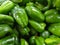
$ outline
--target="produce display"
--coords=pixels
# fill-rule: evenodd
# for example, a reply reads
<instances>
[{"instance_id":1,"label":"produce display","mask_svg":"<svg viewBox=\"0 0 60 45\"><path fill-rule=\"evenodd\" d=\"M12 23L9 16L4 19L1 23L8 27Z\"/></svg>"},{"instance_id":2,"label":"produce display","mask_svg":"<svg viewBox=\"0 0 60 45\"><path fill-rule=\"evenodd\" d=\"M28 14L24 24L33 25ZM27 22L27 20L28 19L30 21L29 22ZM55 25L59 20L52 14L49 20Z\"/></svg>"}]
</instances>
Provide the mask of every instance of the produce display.
<instances>
[{"instance_id":1,"label":"produce display","mask_svg":"<svg viewBox=\"0 0 60 45\"><path fill-rule=\"evenodd\" d=\"M0 45L60 45L60 0L0 0Z\"/></svg>"}]
</instances>

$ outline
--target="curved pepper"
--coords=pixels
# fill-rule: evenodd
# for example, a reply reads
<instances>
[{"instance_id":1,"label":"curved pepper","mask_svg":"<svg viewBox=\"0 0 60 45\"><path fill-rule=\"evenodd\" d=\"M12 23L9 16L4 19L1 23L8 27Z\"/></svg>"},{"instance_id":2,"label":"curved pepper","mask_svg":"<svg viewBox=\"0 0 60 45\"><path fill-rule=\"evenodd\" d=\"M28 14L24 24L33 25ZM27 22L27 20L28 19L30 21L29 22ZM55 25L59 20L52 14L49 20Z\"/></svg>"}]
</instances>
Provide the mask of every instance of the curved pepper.
<instances>
[{"instance_id":1,"label":"curved pepper","mask_svg":"<svg viewBox=\"0 0 60 45\"><path fill-rule=\"evenodd\" d=\"M7 0L3 2L0 7L0 13L7 13L14 7L14 3L9 0Z\"/></svg>"},{"instance_id":2,"label":"curved pepper","mask_svg":"<svg viewBox=\"0 0 60 45\"><path fill-rule=\"evenodd\" d=\"M35 42L36 40L36 45L45 45L45 42L43 41L45 41L43 37L36 37Z\"/></svg>"},{"instance_id":3,"label":"curved pepper","mask_svg":"<svg viewBox=\"0 0 60 45\"><path fill-rule=\"evenodd\" d=\"M30 25L38 32L40 32L44 31L45 27L46 27L46 24L44 23L39 23L35 21L31 20L29 20Z\"/></svg>"},{"instance_id":4,"label":"curved pepper","mask_svg":"<svg viewBox=\"0 0 60 45\"><path fill-rule=\"evenodd\" d=\"M15 40L15 36L13 35L9 36L8 36L4 38L0 39L0 45L11 45L9 44L14 45L15 42L13 42L17 40Z\"/></svg>"},{"instance_id":5,"label":"curved pepper","mask_svg":"<svg viewBox=\"0 0 60 45\"><path fill-rule=\"evenodd\" d=\"M23 27L27 26L28 22L28 18L26 13L25 10L17 5L17 7L16 5L12 11L13 16L17 23L22 27Z\"/></svg>"},{"instance_id":6,"label":"curved pepper","mask_svg":"<svg viewBox=\"0 0 60 45\"><path fill-rule=\"evenodd\" d=\"M25 39L21 39L20 42L21 44L19 45L29 45L27 41Z\"/></svg>"},{"instance_id":7,"label":"curved pepper","mask_svg":"<svg viewBox=\"0 0 60 45\"><path fill-rule=\"evenodd\" d=\"M60 38L47 38L46 40L45 38L45 43L48 45L59 45L60 43Z\"/></svg>"},{"instance_id":8,"label":"curved pepper","mask_svg":"<svg viewBox=\"0 0 60 45\"><path fill-rule=\"evenodd\" d=\"M8 26L10 25L4 24L0 24L0 38L4 36L8 33L12 33L12 29Z\"/></svg>"},{"instance_id":9,"label":"curved pepper","mask_svg":"<svg viewBox=\"0 0 60 45\"><path fill-rule=\"evenodd\" d=\"M0 14L0 24L6 24L13 25L14 21L13 17L12 17L8 15Z\"/></svg>"},{"instance_id":10,"label":"curved pepper","mask_svg":"<svg viewBox=\"0 0 60 45\"><path fill-rule=\"evenodd\" d=\"M51 24L48 29L51 33L55 35L60 36L60 23L55 23L57 24Z\"/></svg>"},{"instance_id":11,"label":"curved pepper","mask_svg":"<svg viewBox=\"0 0 60 45\"><path fill-rule=\"evenodd\" d=\"M60 23L60 15L56 14L51 14L53 15L46 16L46 22L51 23Z\"/></svg>"},{"instance_id":12,"label":"curved pepper","mask_svg":"<svg viewBox=\"0 0 60 45\"><path fill-rule=\"evenodd\" d=\"M33 36L32 36L29 41L30 45L45 45L44 40L44 38L43 37Z\"/></svg>"},{"instance_id":13,"label":"curved pepper","mask_svg":"<svg viewBox=\"0 0 60 45\"><path fill-rule=\"evenodd\" d=\"M29 2L31 3L27 3L26 8L25 8L28 14L28 17L29 15L31 19L41 22L42 21L44 21L44 16L41 11L39 11L35 6L34 8L33 3Z\"/></svg>"},{"instance_id":14,"label":"curved pepper","mask_svg":"<svg viewBox=\"0 0 60 45\"><path fill-rule=\"evenodd\" d=\"M23 28L19 28L20 34L24 36L25 35L29 35L30 29L27 27Z\"/></svg>"},{"instance_id":15,"label":"curved pepper","mask_svg":"<svg viewBox=\"0 0 60 45\"><path fill-rule=\"evenodd\" d=\"M45 11L44 15L47 16L54 14L54 15L59 13L58 12L58 11L54 9L50 9L50 10Z\"/></svg>"}]
</instances>

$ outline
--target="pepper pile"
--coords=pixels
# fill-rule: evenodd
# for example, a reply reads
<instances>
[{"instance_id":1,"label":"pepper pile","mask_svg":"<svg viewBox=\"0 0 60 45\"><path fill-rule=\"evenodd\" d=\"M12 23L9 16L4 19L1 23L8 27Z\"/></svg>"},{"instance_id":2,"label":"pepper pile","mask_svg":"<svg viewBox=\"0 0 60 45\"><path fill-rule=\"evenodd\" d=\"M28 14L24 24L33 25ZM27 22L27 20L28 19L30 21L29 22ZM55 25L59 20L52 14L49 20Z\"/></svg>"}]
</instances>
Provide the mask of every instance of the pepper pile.
<instances>
[{"instance_id":1,"label":"pepper pile","mask_svg":"<svg viewBox=\"0 0 60 45\"><path fill-rule=\"evenodd\" d=\"M60 0L0 0L0 45L60 45Z\"/></svg>"}]
</instances>

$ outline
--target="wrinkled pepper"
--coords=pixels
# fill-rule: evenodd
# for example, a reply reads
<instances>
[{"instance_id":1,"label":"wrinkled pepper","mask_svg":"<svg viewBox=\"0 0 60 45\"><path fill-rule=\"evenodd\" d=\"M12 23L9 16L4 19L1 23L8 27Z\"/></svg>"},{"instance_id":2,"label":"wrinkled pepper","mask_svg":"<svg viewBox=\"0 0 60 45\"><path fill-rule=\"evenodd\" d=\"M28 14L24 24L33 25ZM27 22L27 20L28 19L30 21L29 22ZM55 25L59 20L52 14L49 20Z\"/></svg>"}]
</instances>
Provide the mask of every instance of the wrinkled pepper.
<instances>
[{"instance_id":1,"label":"wrinkled pepper","mask_svg":"<svg viewBox=\"0 0 60 45\"><path fill-rule=\"evenodd\" d=\"M9 25L5 24L0 24L0 38L4 36L8 33L12 34L13 32L11 31L13 31L11 27Z\"/></svg>"},{"instance_id":2,"label":"wrinkled pepper","mask_svg":"<svg viewBox=\"0 0 60 45\"><path fill-rule=\"evenodd\" d=\"M25 8L28 15L31 19L41 22L44 21L44 17L45 18L41 11L35 7L34 7L32 2L26 4L26 8Z\"/></svg>"},{"instance_id":3,"label":"wrinkled pepper","mask_svg":"<svg viewBox=\"0 0 60 45\"><path fill-rule=\"evenodd\" d=\"M51 33L55 35L60 36L60 23L54 23L56 24L51 24L48 29Z\"/></svg>"},{"instance_id":4,"label":"wrinkled pepper","mask_svg":"<svg viewBox=\"0 0 60 45\"><path fill-rule=\"evenodd\" d=\"M28 18L26 13L24 9L25 8L22 8L17 5L16 5L12 11L13 16L17 23L22 27L23 27L27 26L28 22Z\"/></svg>"},{"instance_id":5,"label":"wrinkled pepper","mask_svg":"<svg viewBox=\"0 0 60 45\"><path fill-rule=\"evenodd\" d=\"M35 21L31 20L29 20L30 25L38 32L40 32L44 31L45 27L46 27L46 24L44 23L39 23Z\"/></svg>"},{"instance_id":6,"label":"wrinkled pepper","mask_svg":"<svg viewBox=\"0 0 60 45\"><path fill-rule=\"evenodd\" d=\"M27 41L25 39L21 39L20 42L21 42L20 45L29 45Z\"/></svg>"},{"instance_id":7,"label":"wrinkled pepper","mask_svg":"<svg viewBox=\"0 0 60 45\"><path fill-rule=\"evenodd\" d=\"M3 2L0 7L0 11L1 15L3 13L5 13L5 14L12 10L13 6L14 8L14 3L12 1L8 0L7 0Z\"/></svg>"},{"instance_id":8,"label":"wrinkled pepper","mask_svg":"<svg viewBox=\"0 0 60 45\"><path fill-rule=\"evenodd\" d=\"M13 17L12 17L8 15L0 14L0 24L4 24L13 25L14 21Z\"/></svg>"}]
</instances>

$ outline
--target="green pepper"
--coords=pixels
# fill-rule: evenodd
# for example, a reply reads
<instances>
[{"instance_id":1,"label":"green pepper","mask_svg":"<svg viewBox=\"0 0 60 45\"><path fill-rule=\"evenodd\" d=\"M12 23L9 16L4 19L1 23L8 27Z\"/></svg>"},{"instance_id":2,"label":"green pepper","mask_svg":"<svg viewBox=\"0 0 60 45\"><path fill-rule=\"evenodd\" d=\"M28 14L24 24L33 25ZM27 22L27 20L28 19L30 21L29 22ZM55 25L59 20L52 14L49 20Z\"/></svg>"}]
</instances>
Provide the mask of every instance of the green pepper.
<instances>
[{"instance_id":1,"label":"green pepper","mask_svg":"<svg viewBox=\"0 0 60 45\"><path fill-rule=\"evenodd\" d=\"M56 7L57 10L60 10L60 0L53 0L53 7Z\"/></svg>"},{"instance_id":2,"label":"green pepper","mask_svg":"<svg viewBox=\"0 0 60 45\"><path fill-rule=\"evenodd\" d=\"M30 45L45 45L44 40L44 38L43 37L33 36L32 36L29 41L30 43Z\"/></svg>"},{"instance_id":3,"label":"green pepper","mask_svg":"<svg viewBox=\"0 0 60 45\"><path fill-rule=\"evenodd\" d=\"M59 13L58 12L58 11L54 9L50 9L50 10L45 11L44 15L47 16L54 14L54 15Z\"/></svg>"},{"instance_id":4,"label":"green pepper","mask_svg":"<svg viewBox=\"0 0 60 45\"><path fill-rule=\"evenodd\" d=\"M26 8L25 8L28 15L31 19L41 22L44 21L44 16L40 10L33 6L33 3L29 2L31 3L27 3Z\"/></svg>"},{"instance_id":5,"label":"green pepper","mask_svg":"<svg viewBox=\"0 0 60 45\"><path fill-rule=\"evenodd\" d=\"M7 0L0 0L0 5L5 1Z\"/></svg>"},{"instance_id":6,"label":"green pepper","mask_svg":"<svg viewBox=\"0 0 60 45\"><path fill-rule=\"evenodd\" d=\"M29 35L30 29L27 27L23 28L19 28L20 34L24 36L25 35Z\"/></svg>"},{"instance_id":7,"label":"green pepper","mask_svg":"<svg viewBox=\"0 0 60 45\"><path fill-rule=\"evenodd\" d=\"M12 17L8 15L0 14L0 24L6 24L13 25L14 21L13 17Z\"/></svg>"},{"instance_id":8,"label":"green pepper","mask_svg":"<svg viewBox=\"0 0 60 45\"><path fill-rule=\"evenodd\" d=\"M60 15L58 14L52 14L48 16L46 16L46 22L49 23L60 23Z\"/></svg>"},{"instance_id":9,"label":"green pepper","mask_svg":"<svg viewBox=\"0 0 60 45\"><path fill-rule=\"evenodd\" d=\"M39 23L35 21L31 20L29 20L30 25L38 32L40 32L44 31L45 27L46 27L46 24L44 23Z\"/></svg>"},{"instance_id":10,"label":"green pepper","mask_svg":"<svg viewBox=\"0 0 60 45\"><path fill-rule=\"evenodd\" d=\"M58 36L54 35L50 35L49 38L58 38Z\"/></svg>"},{"instance_id":11,"label":"green pepper","mask_svg":"<svg viewBox=\"0 0 60 45\"><path fill-rule=\"evenodd\" d=\"M31 36L33 37L30 37L29 42L30 45L35 45L35 36Z\"/></svg>"},{"instance_id":12,"label":"green pepper","mask_svg":"<svg viewBox=\"0 0 60 45\"><path fill-rule=\"evenodd\" d=\"M48 29L51 33L55 35L60 36L60 23L54 23L56 24L51 24Z\"/></svg>"},{"instance_id":13,"label":"green pepper","mask_svg":"<svg viewBox=\"0 0 60 45\"><path fill-rule=\"evenodd\" d=\"M47 31L45 31L41 33L41 36L44 38L48 38L50 35L51 34Z\"/></svg>"},{"instance_id":14,"label":"green pepper","mask_svg":"<svg viewBox=\"0 0 60 45\"><path fill-rule=\"evenodd\" d=\"M8 13L10 11L12 11L10 10L14 7L14 3L9 0L7 0L3 2L0 7L0 13Z\"/></svg>"},{"instance_id":15,"label":"green pepper","mask_svg":"<svg viewBox=\"0 0 60 45\"><path fill-rule=\"evenodd\" d=\"M12 30L10 26L6 24L0 24L0 38L4 36L8 33L12 33Z\"/></svg>"},{"instance_id":16,"label":"green pepper","mask_svg":"<svg viewBox=\"0 0 60 45\"><path fill-rule=\"evenodd\" d=\"M45 45L44 38L42 37L36 37L35 42L36 40L36 45Z\"/></svg>"},{"instance_id":17,"label":"green pepper","mask_svg":"<svg viewBox=\"0 0 60 45\"><path fill-rule=\"evenodd\" d=\"M13 2L18 3L22 2L22 0L10 0Z\"/></svg>"},{"instance_id":18,"label":"green pepper","mask_svg":"<svg viewBox=\"0 0 60 45\"><path fill-rule=\"evenodd\" d=\"M26 13L25 10L17 5L16 5L12 11L13 16L16 21L18 24L19 25L22 27L23 27L27 26L28 22L28 18Z\"/></svg>"},{"instance_id":19,"label":"green pepper","mask_svg":"<svg viewBox=\"0 0 60 45\"><path fill-rule=\"evenodd\" d=\"M37 2L36 1L35 6L39 9L43 11L48 10L52 4L52 0L36 0Z\"/></svg>"},{"instance_id":20,"label":"green pepper","mask_svg":"<svg viewBox=\"0 0 60 45\"><path fill-rule=\"evenodd\" d=\"M0 45L14 45L15 41L14 43L15 40L16 42L15 37L14 35L10 35L12 36L8 36L4 38L0 39Z\"/></svg>"},{"instance_id":21,"label":"green pepper","mask_svg":"<svg viewBox=\"0 0 60 45\"><path fill-rule=\"evenodd\" d=\"M27 41L25 39L21 39L20 41L20 45L29 45Z\"/></svg>"},{"instance_id":22,"label":"green pepper","mask_svg":"<svg viewBox=\"0 0 60 45\"><path fill-rule=\"evenodd\" d=\"M46 40L45 38L45 43L48 45L56 45L60 44L60 38L47 38Z\"/></svg>"}]
</instances>

